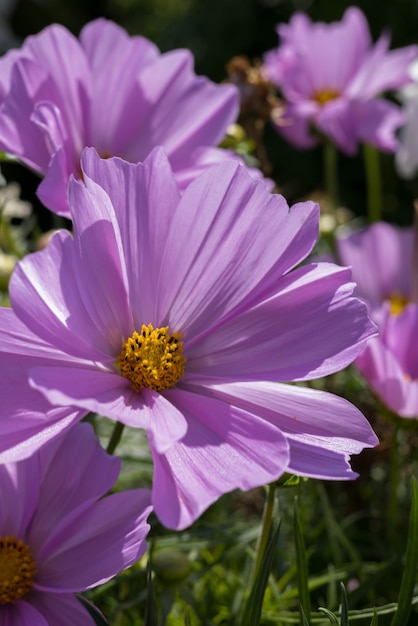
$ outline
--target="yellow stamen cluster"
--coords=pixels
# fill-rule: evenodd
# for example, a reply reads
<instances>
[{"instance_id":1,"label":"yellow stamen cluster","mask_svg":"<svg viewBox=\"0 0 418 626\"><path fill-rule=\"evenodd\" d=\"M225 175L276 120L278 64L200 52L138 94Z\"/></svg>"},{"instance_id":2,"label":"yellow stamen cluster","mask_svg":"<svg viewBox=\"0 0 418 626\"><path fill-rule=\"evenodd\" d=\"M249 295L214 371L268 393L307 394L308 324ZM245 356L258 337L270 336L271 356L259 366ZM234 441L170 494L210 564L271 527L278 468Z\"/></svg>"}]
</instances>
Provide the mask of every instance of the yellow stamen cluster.
<instances>
[{"instance_id":1,"label":"yellow stamen cluster","mask_svg":"<svg viewBox=\"0 0 418 626\"><path fill-rule=\"evenodd\" d=\"M33 585L33 581L36 571L35 562L28 546L22 540L18 540L13 536L0 537L0 604L9 603L13 603L26 595Z\"/></svg>"},{"instance_id":2,"label":"yellow stamen cluster","mask_svg":"<svg viewBox=\"0 0 418 626\"><path fill-rule=\"evenodd\" d=\"M136 331L124 343L116 363L122 375L132 382L132 387L136 392L145 387L160 391L172 387L183 376L186 359L182 355L181 332L169 333L169 327L153 328L152 323L147 326L143 325L140 334Z\"/></svg>"},{"instance_id":3,"label":"yellow stamen cluster","mask_svg":"<svg viewBox=\"0 0 418 626\"><path fill-rule=\"evenodd\" d=\"M409 302L409 300L405 297L399 294L393 294L390 298L390 313L395 316L400 314Z\"/></svg>"},{"instance_id":4,"label":"yellow stamen cluster","mask_svg":"<svg viewBox=\"0 0 418 626\"><path fill-rule=\"evenodd\" d=\"M323 89L318 91L313 95L313 99L317 101L320 105L323 105L339 97L340 93L337 91L333 89Z\"/></svg>"}]
</instances>

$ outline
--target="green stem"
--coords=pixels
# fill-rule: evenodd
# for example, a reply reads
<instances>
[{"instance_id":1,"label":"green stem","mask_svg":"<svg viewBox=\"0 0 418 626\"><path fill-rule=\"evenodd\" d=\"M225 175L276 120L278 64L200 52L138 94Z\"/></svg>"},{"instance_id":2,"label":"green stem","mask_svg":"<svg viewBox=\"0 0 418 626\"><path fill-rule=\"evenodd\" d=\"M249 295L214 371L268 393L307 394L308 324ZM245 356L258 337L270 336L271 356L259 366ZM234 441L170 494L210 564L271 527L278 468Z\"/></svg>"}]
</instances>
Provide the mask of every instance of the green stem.
<instances>
[{"instance_id":1,"label":"green stem","mask_svg":"<svg viewBox=\"0 0 418 626\"><path fill-rule=\"evenodd\" d=\"M267 491L267 497L264 506L261 535L260 535L258 543L253 575L253 585L257 578L263 557L268 541L270 534L272 523L275 499L276 483L268 484Z\"/></svg>"},{"instance_id":2,"label":"green stem","mask_svg":"<svg viewBox=\"0 0 418 626\"><path fill-rule=\"evenodd\" d=\"M368 218L369 224L380 220L381 216L383 200L382 199L382 186L380 164L380 153L372 146L364 143L363 149L367 186L367 202Z\"/></svg>"},{"instance_id":3,"label":"green stem","mask_svg":"<svg viewBox=\"0 0 418 626\"><path fill-rule=\"evenodd\" d=\"M0 207L0 229L9 252L19 259L23 258L24 254L17 244L12 234L8 220L2 215Z\"/></svg>"},{"instance_id":4,"label":"green stem","mask_svg":"<svg viewBox=\"0 0 418 626\"><path fill-rule=\"evenodd\" d=\"M120 423L121 422L116 422L106 450L109 454L113 454L121 438L123 430L124 430L124 424Z\"/></svg>"},{"instance_id":5,"label":"green stem","mask_svg":"<svg viewBox=\"0 0 418 626\"><path fill-rule=\"evenodd\" d=\"M399 438L399 427L397 423L395 423L392 438L390 452L389 477L388 505L387 530L387 534L390 545L392 545L396 537L396 530L398 519L398 511L397 492L399 473L399 452L398 448Z\"/></svg>"},{"instance_id":6,"label":"green stem","mask_svg":"<svg viewBox=\"0 0 418 626\"><path fill-rule=\"evenodd\" d=\"M339 205L338 178L338 154L335 146L330 140L324 139L324 166L325 188L328 197L334 211Z\"/></svg>"}]
</instances>

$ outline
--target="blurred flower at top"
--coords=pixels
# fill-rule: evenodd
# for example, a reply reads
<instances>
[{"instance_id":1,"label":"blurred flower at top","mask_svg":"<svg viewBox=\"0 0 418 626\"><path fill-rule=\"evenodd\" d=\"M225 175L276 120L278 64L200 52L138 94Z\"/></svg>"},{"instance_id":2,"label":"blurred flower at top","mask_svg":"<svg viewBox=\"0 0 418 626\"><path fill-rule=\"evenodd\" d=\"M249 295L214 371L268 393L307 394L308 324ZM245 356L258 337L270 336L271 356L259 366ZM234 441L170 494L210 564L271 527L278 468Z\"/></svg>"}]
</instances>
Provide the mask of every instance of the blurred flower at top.
<instances>
[{"instance_id":1,"label":"blurred flower at top","mask_svg":"<svg viewBox=\"0 0 418 626\"><path fill-rule=\"evenodd\" d=\"M418 271L415 229L398 227L385 223L376 223L368 227L337 237L337 249L342 263L352 268L353 278L357 283L356 294L368 304L371 316L379 328L379 335L369 340L361 354L357 357L355 364L379 397L392 411L403 417L418 417Z\"/></svg>"},{"instance_id":2,"label":"blurred flower at top","mask_svg":"<svg viewBox=\"0 0 418 626\"><path fill-rule=\"evenodd\" d=\"M280 39L279 48L264 55L266 74L280 89L286 103L285 111L278 117L275 126L284 137L299 148L311 148L319 142L318 132L326 136L342 151L350 155L355 154L359 143L364 142L386 151L393 152L397 147L395 132L404 122L404 115L398 105L378 97L385 91L398 88L410 82L408 67L418 55L418 46L410 46L389 52L390 37L385 32L373 46L366 18L358 7L350 7L346 11L341 21L327 24L321 22L312 23L307 15L300 13L293 15L289 24L280 24L277 29Z\"/></svg>"},{"instance_id":3,"label":"blurred flower at top","mask_svg":"<svg viewBox=\"0 0 418 626\"><path fill-rule=\"evenodd\" d=\"M141 36L129 37L123 29L110 21L99 19L86 25L81 31L79 41L61 25L53 25L26 39L21 49L8 52L0 61L0 148L15 156L45 177L38 189L38 196L45 205L56 213L69 217L67 198L67 184L70 175L81 176L79 159L84 146L94 146L102 157L119 156L131 162L141 162L156 145L163 145L182 189L201 171L214 162L232 158L234 154L214 147L223 139L228 125L235 121L238 111L238 92L232 85L216 85L206 78L196 76L193 70L193 57L188 50L177 50L161 54L153 43Z\"/></svg>"},{"instance_id":4,"label":"blurred flower at top","mask_svg":"<svg viewBox=\"0 0 418 626\"><path fill-rule=\"evenodd\" d=\"M396 156L395 162L397 170L400 176L409 179L414 177L418 169L418 61L412 64L410 68L410 75L413 82L399 91L398 96L403 104L403 108L406 118L406 123L401 130L399 136L399 147Z\"/></svg>"},{"instance_id":5,"label":"blurred flower at top","mask_svg":"<svg viewBox=\"0 0 418 626\"><path fill-rule=\"evenodd\" d=\"M0 623L5 626L93 626L96 622L77 599L75 594L104 583L135 563L146 551L146 536L149 530L146 520L151 511L149 490L143 489L127 491L103 497L116 481L120 470L120 460L105 453L89 424L78 424L68 433L25 460L0 465Z\"/></svg>"},{"instance_id":6,"label":"blurred flower at top","mask_svg":"<svg viewBox=\"0 0 418 626\"><path fill-rule=\"evenodd\" d=\"M219 496L236 488L246 489L272 482L286 472L326 479L345 480L357 477L350 467L350 456L378 443L370 426L359 410L342 398L320 391L283 383L310 380L340 370L353 361L375 329L368 319L366 306L354 297L350 271L332 264L300 264L312 250L318 235L319 206L307 201L289 208L283 196L272 194L239 163L231 161L211 167L195 179L181 195L163 149L155 149L142 164L132 164L118 158L100 159L95 150L86 148L82 156L83 181L69 180L69 198L74 226L74 238L66 231L56 232L43 250L26 256L17 265L11 279L10 292L13 310L0 309L0 363L7 373L11 354L21 365L39 399L30 397L30 410L44 410L45 400L55 406L90 411L147 432L154 468L152 500L156 514L166 526L179 529L188 526ZM0 376L0 385L7 411L0 406L0 428L16 426L15 445L23 440L14 411L22 408L21 379L2 386ZM49 421L37 425L40 443Z\"/></svg>"}]
</instances>

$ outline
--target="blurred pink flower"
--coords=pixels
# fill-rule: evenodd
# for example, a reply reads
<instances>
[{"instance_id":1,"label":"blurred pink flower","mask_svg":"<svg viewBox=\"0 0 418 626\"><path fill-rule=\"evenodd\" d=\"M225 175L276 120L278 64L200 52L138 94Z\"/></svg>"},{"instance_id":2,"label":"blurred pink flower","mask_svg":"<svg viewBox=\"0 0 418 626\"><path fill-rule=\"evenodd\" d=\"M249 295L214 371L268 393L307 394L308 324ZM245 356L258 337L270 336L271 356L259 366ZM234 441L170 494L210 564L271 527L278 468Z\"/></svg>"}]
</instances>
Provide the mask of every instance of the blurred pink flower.
<instances>
[{"instance_id":1,"label":"blurred pink flower","mask_svg":"<svg viewBox=\"0 0 418 626\"><path fill-rule=\"evenodd\" d=\"M0 146L45 177L38 189L39 198L51 210L68 217L67 185L70 174L80 177L80 155L84 146L94 146L102 157L119 156L131 162L141 162L156 145L163 145L182 189L201 171L213 163L234 157L232 153L214 147L222 140L229 124L235 121L238 111L238 92L232 85L216 85L206 78L194 75L192 54L186 50L176 50L161 55L153 43L142 37L129 37L123 29L110 21L99 19L86 25L81 32L79 41L61 25L51 25L37 35L27 38L21 49L8 52L0 61Z\"/></svg>"},{"instance_id":2,"label":"blurred pink flower","mask_svg":"<svg viewBox=\"0 0 418 626\"><path fill-rule=\"evenodd\" d=\"M30 358L30 384L40 392L38 402L93 412L147 431L154 463L153 508L165 526L184 529L222 494L237 488L247 489L273 481L286 472L328 479L355 479L348 457L378 442L364 416L349 402L327 393L277 382L310 380L342 369L356 357L375 328L367 318L366 306L353 296L349 270L330 264L310 264L297 267L312 250L318 235L319 207L310 201L289 208L283 196L269 194L264 184L254 180L240 164L232 161L210 168L193 181L181 196L163 149L155 149L143 164L134 165L117 158L100 159L94 149L85 149L82 158L83 182L70 179L69 199L74 225L74 239L66 230L56 233L44 250L27 256L17 264L9 289L14 311L0 310L0 347L6 353L13 352L27 372L26 359ZM13 384L4 390L8 411L0 421L12 422L13 402L20 406L17 389ZM38 407L32 398L31 411Z\"/></svg>"},{"instance_id":3,"label":"blurred pink flower","mask_svg":"<svg viewBox=\"0 0 418 626\"><path fill-rule=\"evenodd\" d=\"M418 55L418 46L410 46L389 52L389 35L385 34L373 45L365 16L358 7L350 7L346 11L341 21L329 24L321 23L312 23L307 15L300 13L293 15L289 24L280 24L277 29L281 41L279 48L266 54L264 60L266 70L271 80L281 89L285 102L285 113L278 119L277 130L288 140L300 148L310 148L318 143L318 136L310 132L312 128L330 138L340 150L351 155L355 153L359 142L369 143L383 150L393 152L398 147L394 132L404 121L404 115L398 106L379 97L382 92L400 87L411 81L407 70L410 64Z\"/></svg>"},{"instance_id":4,"label":"blurred pink flower","mask_svg":"<svg viewBox=\"0 0 418 626\"><path fill-rule=\"evenodd\" d=\"M418 267L413 268L417 261L414 251L415 241L413 228L402 228L385 223L377 223L361 230L352 232L337 238L337 246L340 258L345 265L351 266L353 277L357 282L356 294L368 304L372 319L379 327L379 336L370 339L366 346L355 362L356 366L385 405L402 417L418 417L418 329L417 280Z\"/></svg>"},{"instance_id":5,"label":"blurred pink flower","mask_svg":"<svg viewBox=\"0 0 418 626\"><path fill-rule=\"evenodd\" d=\"M395 163L399 175L407 179L411 179L416 175L418 168L418 61L415 61L410 68L410 74L412 82L400 90L398 96L403 105L403 110L406 118L406 122L399 134L399 146L396 155Z\"/></svg>"},{"instance_id":6,"label":"blurred pink flower","mask_svg":"<svg viewBox=\"0 0 418 626\"><path fill-rule=\"evenodd\" d=\"M151 510L149 490L128 491L102 497L113 485L119 474L120 460L106 454L99 444L89 424L77 424L67 435L59 437L29 458L20 462L0 465L0 623L9 626L94 626L94 620L76 598L74 594L102 584L133 564L146 552L145 540L149 527L146 520Z\"/></svg>"},{"instance_id":7,"label":"blurred pink flower","mask_svg":"<svg viewBox=\"0 0 418 626\"><path fill-rule=\"evenodd\" d=\"M412 418L418 418L418 305L411 303L397 313L392 312L389 303L383 305L379 315L379 335L369 341L364 349L355 362L358 369L384 404L401 417Z\"/></svg>"}]
</instances>

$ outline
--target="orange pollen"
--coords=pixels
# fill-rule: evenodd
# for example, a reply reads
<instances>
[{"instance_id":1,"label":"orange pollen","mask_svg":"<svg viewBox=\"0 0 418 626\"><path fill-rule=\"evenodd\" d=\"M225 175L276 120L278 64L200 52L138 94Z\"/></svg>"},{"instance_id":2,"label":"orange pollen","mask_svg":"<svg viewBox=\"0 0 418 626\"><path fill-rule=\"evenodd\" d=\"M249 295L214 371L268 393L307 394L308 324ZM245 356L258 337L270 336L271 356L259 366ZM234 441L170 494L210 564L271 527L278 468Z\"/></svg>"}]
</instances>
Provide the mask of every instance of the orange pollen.
<instances>
[{"instance_id":1,"label":"orange pollen","mask_svg":"<svg viewBox=\"0 0 418 626\"><path fill-rule=\"evenodd\" d=\"M139 393L141 388L149 388L160 391L170 388L183 376L186 360L182 355L182 348L181 333L177 332L170 334L168 326L154 329L152 324L142 325L140 334L136 331L126 340L118 357L116 364L121 374L132 382L132 388Z\"/></svg>"},{"instance_id":2,"label":"orange pollen","mask_svg":"<svg viewBox=\"0 0 418 626\"><path fill-rule=\"evenodd\" d=\"M0 604L13 603L25 596L33 586L33 579L36 573L36 569L35 562L29 547L21 540L17 540L14 536L0 537Z\"/></svg>"},{"instance_id":3,"label":"orange pollen","mask_svg":"<svg viewBox=\"0 0 418 626\"><path fill-rule=\"evenodd\" d=\"M399 294L395 293L389 298L390 306L390 311L391 315L396 316L402 312L409 302L407 298Z\"/></svg>"},{"instance_id":4,"label":"orange pollen","mask_svg":"<svg viewBox=\"0 0 418 626\"><path fill-rule=\"evenodd\" d=\"M322 89L313 94L313 99L316 101L321 105L323 105L333 100L339 98L340 94L337 90L331 89Z\"/></svg>"}]
</instances>

